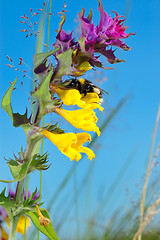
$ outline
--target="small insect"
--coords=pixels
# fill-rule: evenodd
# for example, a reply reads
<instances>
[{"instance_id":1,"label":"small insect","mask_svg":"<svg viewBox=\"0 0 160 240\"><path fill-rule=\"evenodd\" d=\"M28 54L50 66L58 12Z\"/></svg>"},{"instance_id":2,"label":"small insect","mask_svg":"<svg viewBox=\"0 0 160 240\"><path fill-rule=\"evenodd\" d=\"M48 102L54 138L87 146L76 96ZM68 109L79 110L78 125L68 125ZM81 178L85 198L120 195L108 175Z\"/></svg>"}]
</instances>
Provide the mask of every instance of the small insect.
<instances>
[{"instance_id":1,"label":"small insect","mask_svg":"<svg viewBox=\"0 0 160 240\"><path fill-rule=\"evenodd\" d=\"M47 218L43 216L39 209L38 205L36 203L35 205L37 209L38 214L40 223L40 225L44 226L48 226L50 222L50 219Z\"/></svg>"},{"instance_id":2,"label":"small insect","mask_svg":"<svg viewBox=\"0 0 160 240\"><path fill-rule=\"evenodd\" d=\"M73 78L70 80L65 81L65 88L73 89L77 89L80 93L80 94L84 94L85 97L87 94L88 93L95 93L99 96L100 100L100 103L103 99L102 98L102 94L104 93L108 94L107 92L93 84L92 82L86 79L80 78L81 79Z\"/></svg>"}]
</instances>

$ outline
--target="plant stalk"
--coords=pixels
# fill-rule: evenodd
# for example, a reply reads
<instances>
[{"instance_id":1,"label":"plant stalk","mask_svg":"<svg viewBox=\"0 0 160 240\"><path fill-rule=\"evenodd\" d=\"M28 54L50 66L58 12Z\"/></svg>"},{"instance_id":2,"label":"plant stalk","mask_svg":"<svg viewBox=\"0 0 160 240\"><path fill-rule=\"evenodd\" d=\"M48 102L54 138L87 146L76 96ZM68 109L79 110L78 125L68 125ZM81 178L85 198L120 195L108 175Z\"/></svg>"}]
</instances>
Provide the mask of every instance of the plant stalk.
<instances>
[{"instance_id":1,"label":"plant stalk","mask_svg":"<svg viewBox=\"0 0 160 240\"><path fill-rule=\"evenodd\" d=\"M9 240L15 240L16 231L17 221L18 223L18 218L17 217L13 217L10 221L9 236Z\"/></svg>"}]
</instances>

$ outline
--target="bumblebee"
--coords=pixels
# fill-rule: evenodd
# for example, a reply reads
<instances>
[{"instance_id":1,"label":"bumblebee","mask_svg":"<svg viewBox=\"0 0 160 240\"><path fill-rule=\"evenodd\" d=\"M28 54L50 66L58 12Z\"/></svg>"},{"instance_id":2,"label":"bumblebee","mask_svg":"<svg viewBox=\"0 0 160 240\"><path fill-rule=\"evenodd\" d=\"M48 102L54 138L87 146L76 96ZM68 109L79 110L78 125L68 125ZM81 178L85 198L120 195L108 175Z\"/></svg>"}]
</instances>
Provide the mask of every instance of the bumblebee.
<instances>
[{"instance_id":1,"label":"bumblebee","mask_svg":"<svg viewBox=\"0 0 160 240\"><path fill-rule=\"evenodd\" d=\"M102 102L103 98L102 100L102 94L105 93L109 94L107 92L93 84L92 82L86 79L81 78L79 79L73 78L70 80L65 81L65 88L70 89L75 89L79 91L81 93L79 94L84 94L85 97L87 94L88 93L96 93L99 97Z\"/></svg>"}]
</instances>

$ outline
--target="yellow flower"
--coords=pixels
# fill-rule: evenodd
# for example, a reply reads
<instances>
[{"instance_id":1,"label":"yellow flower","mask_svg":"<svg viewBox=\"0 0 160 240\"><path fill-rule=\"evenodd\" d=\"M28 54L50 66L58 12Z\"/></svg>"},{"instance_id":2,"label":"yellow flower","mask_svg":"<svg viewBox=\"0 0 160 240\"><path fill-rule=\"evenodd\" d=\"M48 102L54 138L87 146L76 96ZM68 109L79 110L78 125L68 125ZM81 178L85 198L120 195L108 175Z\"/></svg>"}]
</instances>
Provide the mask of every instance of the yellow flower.
<instances>
[{"instance_id":1,"label":"yellow flower","mask_svg":"<svg viewBox=\"0 0 160 240\"><path fill-rule=\"evenodd\" d=\"M96 124L96 123L98 119L96 116L94 111L92 110L94 109L87 108L71 111L60 108L55 108L56 112L59 114L75 127L79 129L81 129L85 131L92 131L96 132L99 137L100 135L100 131Z\"/></svg>"},{"instance_id":2,"label":"yellow flower","mask_svg":"<svg viewBox=\"0 0 160 240\"><path fill-rule=\"evenodd\" d=\"M80 107L81 108L88 108L95 109L99 108L99 110L103 111L103 107L100 106L99 101L100 103L100 98L99 98L98 94L94 93L87 93L84 97L84 94L80 94L80 92L78 90L74 89L64 90L60 88L56 87L53 87L58 96L60 97L64 104L68 106L72 105L76 105Z\"/></svg>"},{"instance_id":3,"label":"yellow flower","mask_svg":"<svg viewBox=\"0 0 160 240\"><path fill-rule=\"evenodd\" d=\"M81 98L81 102L82 101L85 103L86 107L93 109L95 109L99 108L100 111L103 111L104 110L103 107L100 106L99 101L100 103L100 99L98 95L99 94L93 93L88 93L83 97Z\"/></svg>"},{"instance_id":4,"label":"yellow flower","mask_svg":"<svg viewBox=\"0 0 160 240\"><path fill-rule=\"evenodd\" d=\"M76 69L80 71L73 71L73 73L80 76L87 71L92 69L92 68L89 62L88 61L84 61L86 62L83 62L77 65L76 68Z\"/></svg>"},{"instance_id":5,"label":"yellow flower","mask_svg":"<svg viewBox=\"0 0 160 240\"><path fill-rule=\"evenodd\" d=\"M2 226L0 226L1 234L1 240L8 240L8 235Z\"/></svg>"},{"instance_id":6,"label":"yellow flower","mask_svg":"<svg viewBox=\"0 0 160 240\"><path fill-rule=\"evenodd\" d=\"M61 152L65 155L70 158L71 161L75 160L78 161L81 159L81 155L80 152L85 153L88 155L88 159L93 160L91 159L95 157L95 155L91 149L82 146L85 142L90 141L91 141L91 137L89 133L77 133L79 134L69 133L57 134L50 132L46 130L44 130L43 129L42 134L49 139L52 143L56 145Z\"/></svg>"},{"instance_id":7,"label":"yellow flower","mask_svg":"<svg viewBox=\"0 0 160 240\"><path fill-rule=\"evenodd\" d=\"M25 216L20 216L20 217L17 223L16 232L23 234L24 234L25 226ZM29 218L26 217L26 231L30 225L30 221ZM7 224L9 228L10 224L8 216L5 218L5 220L7 223Z\"/></svg>"}]
</instances>

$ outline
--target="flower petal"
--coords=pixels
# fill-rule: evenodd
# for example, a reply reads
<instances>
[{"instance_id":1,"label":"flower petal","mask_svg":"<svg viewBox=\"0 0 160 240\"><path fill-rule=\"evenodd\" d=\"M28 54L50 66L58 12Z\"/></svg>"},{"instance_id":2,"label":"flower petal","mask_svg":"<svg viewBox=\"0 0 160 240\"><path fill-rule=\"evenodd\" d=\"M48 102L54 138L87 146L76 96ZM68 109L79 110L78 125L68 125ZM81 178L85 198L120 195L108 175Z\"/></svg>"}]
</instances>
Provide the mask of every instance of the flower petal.
<instances>
[{"instance_id":1,"label":"flower petal","mask_svg":"<svg viewBox=\"0 0 160 240\"><path fill-rule=\"evenodd\" d=\"M95 155L92 150L88 149L90 148L82 147L82 146L84 143L91 140L91 138L90 134L86 133L80 133L76 134L72 133L59 134L55 134L46 130L44 130L43 129L42 134L46 137L57 146L60 151L65 155L70 158L71 161L75 160L78 161L81 159L81 155L80 152L85 153L87 154L89 159L92 160L95 156Z\"/></svg>"},{"instance_id":2,"label":"flower petal","mask_svg":"<svg viewBox=\"0 0 160 240\"><path fill-rule=\"evenodd\" d=\"M96 116L94 111L92 110L94 109L87 108L71 111L66 110L61 108L56 108L56 112L62 116L64 118L71 124L75 127L86 131L92 131L97 132L98 137L100 134L99 128L96 125L96 123L98 119Z\"/></svg>"}]
</instances>

